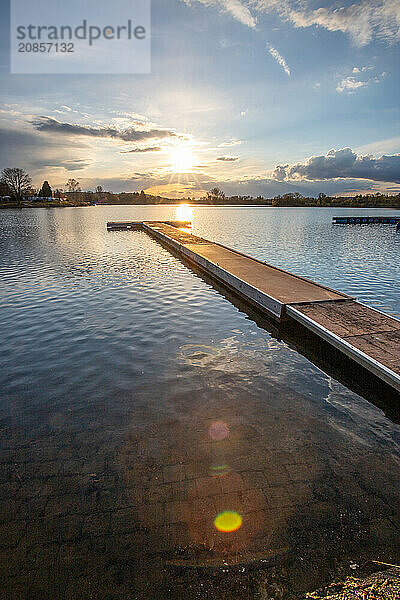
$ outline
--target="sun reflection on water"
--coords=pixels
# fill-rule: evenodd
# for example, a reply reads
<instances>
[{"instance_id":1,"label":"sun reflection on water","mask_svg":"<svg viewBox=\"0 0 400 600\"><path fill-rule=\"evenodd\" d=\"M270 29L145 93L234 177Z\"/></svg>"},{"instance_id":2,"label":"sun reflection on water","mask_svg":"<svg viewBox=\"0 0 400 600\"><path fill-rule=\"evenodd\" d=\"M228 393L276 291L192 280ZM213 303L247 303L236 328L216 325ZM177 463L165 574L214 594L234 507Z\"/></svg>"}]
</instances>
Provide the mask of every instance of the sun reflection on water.
<instances>
[{"instance_id":1,"label":"sun reflection on water","mask_svg":"<svg viewBox=\"0 0 400 600\"><path fill-rule=\"evenodd\" d=\"M187 221L191 222L192 221L193 213L193 209L190 205L186 204L180 204L176 209L176 220L181 221Z\"/></svg>"}]
</instances>

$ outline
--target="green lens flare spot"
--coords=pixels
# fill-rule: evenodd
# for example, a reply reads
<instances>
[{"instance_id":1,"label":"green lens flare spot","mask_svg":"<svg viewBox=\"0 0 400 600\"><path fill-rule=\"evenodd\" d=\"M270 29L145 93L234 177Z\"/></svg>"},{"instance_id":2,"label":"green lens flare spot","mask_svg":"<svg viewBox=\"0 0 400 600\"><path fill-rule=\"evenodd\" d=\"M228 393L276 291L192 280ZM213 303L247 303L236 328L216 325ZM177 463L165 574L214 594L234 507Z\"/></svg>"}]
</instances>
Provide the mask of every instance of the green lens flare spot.
<instances>
[{"instance_id":1,"label":"green lens flare spot","mask_svg":"<svg viewBox=\"0 0 400 600\"><path fill-rule=\"evenodd\" d=\"M238 530L242 525L242 518L237 512L231 511L223 511L217 515L214 521L214 525L217 530L223 532L233 532Z\"/></svg>"}]
</instances>

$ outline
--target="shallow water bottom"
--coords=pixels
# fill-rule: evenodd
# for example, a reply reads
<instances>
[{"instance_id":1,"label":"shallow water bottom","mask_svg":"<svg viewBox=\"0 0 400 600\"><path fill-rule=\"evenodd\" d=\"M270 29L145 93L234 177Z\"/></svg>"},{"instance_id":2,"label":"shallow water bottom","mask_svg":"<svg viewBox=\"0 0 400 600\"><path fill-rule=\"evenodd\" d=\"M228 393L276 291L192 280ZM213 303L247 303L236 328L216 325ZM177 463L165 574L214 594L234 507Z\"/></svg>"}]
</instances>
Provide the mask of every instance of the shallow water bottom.
<instances>
[{"instance_id":1,"label":"shallow water bottom","mask_svg":"<svg viewBox=\"0 0 400 600\"><path fill-rule=\"evenodd\" d=\"M9 573L4 598L197 598L263 598L265 586L279 586L274 598L285 598L321 586L339 573L348 573L350 564L382 559L395 561L399 551L399 524L398 463L391 451L380 448L356 426L351 437L329 411L321 411L308 397L254 375L250 384L242 377L210 369L191 378L190 391L173 379L156 390L150 385L118 399L118 405L95 406L95 410L63 408L31 437L12 435L12 462L5 465L8 484L3 484L2 510L9 519L2 540L2 569ZM233 531L219 531L215 523L216 517L227 510L241 516L241 525Z\"/></svg>"},{"instance_id":2,"label":"shallow water bottom","mask_svg":"<svg viewBox=\"0 0 400 600\"><path fill-rule=\"evenodd\" d=\"M89 227L84 214L43 212L32 223L23 211L2 225L1 248L0 326L2 333L0 387L0 568L2 600L207 598L216 600L297 598L343 574L354 574L370 559L398 564L400 557L399 427L376 406L353 392L257 324L211 286L145 234L121 232L109 234L102 228L107 217Z\"/></svg>"}]
</instances>

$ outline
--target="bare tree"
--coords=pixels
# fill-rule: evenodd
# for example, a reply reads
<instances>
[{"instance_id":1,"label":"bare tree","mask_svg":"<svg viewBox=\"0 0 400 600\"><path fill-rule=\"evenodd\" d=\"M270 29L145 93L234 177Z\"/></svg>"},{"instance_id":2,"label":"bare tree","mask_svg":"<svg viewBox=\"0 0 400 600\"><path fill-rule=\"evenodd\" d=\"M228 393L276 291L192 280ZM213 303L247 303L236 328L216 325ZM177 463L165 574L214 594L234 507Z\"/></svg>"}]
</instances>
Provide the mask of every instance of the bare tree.
<instances>
[{"instance_id":1,"label":"bare tree","mask_svg":"<svg viewBox=\"0 0 400 600\"><path fill-rule=\"evenodd\" d=\"M12 196L20 203L24 195L29 193L31 189L32 182L31 178L28 173L24 170L19 168L6 168L2 170L1 176L2 182L8 187L10 191Z\"/></svg>"},{"instance_id":2,"label":"bare tree","mask_svg":"<svg viewBox=\"0 0 400 600\"><path fill-rule=\"evenodd\" d=\"M207 200L211 202L221 202L225 200L225 193L217 187L215 187L208 192L207 193Z\"/></svg>"},{"instance_id":3,"label":"bare tree","mask_svg":"<svg viewBox=\"0 0 400 600\"><path fill-rule=\"evenodd\" d=\"M11 197L11 191L9 187L3 179L0 179L0 197Z\"/></svg>"},{"instance_id":4,"label":"bare tree","mask_svg":"<svg viewBox=\"0 0 400 600\"><path fill-rule=\"evenodd\" d=\"M78 181L74 179L69 179L66 184L68 192L77 192L81 191L80 185Z\"/></svg>"},{"instance_id":5,"label":"bare tree","mask_svg":"<svg viewBox=\"0 0 400 600\"><path fill-rule=\"evenodd\" d=\"M101 201L103 197L103 189L101 185L97 185L95 189L95 194L97 201Z\"/></svg>"},{"instance_id":6,"label":"bare tree","mask_svg":"<svg viewBox=\"0 0 400 600\"><path fill-rule=\"evenodd\" d=\"M77 180L73 179L69 179L66 184L68 192L72 193L73 200L76 200L79 192L81 192L81 188L79 183Z\"/></svg>"}]
</instances>

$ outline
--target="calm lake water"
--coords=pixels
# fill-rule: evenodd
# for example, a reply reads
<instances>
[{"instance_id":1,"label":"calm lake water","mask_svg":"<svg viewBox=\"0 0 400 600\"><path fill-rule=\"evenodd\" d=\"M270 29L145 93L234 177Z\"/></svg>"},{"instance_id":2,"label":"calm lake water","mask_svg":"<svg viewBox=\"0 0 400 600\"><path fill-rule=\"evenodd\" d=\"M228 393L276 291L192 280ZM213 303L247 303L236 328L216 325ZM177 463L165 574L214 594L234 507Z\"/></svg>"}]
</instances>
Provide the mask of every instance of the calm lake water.
<instances>
[{"instance_id":1,"label":"calm lake water","mask_svg":"<svg viewBox=\"0 0 400 600\"><path fill-rule=\"evenodd\" d=\"M211 285L143 232L106 232L106 221L176 218L176 207L120 207L65 209L0 210L0 520L0 575L2 600L203 599L229 600L299 598L339 576L358 573L370 559L400 564L400 492L400 427L374 403L353 392L248 317ZM383 211L194 207L193 232L350 294L393 315L400 315L400 235L393 226L331 226L332 215Z\"/></svg>"}]
</instances>

